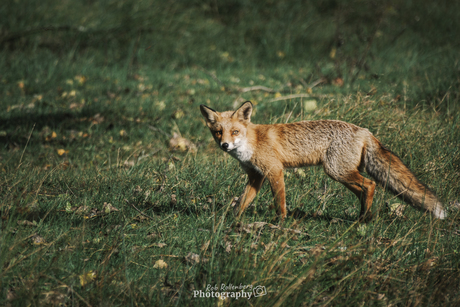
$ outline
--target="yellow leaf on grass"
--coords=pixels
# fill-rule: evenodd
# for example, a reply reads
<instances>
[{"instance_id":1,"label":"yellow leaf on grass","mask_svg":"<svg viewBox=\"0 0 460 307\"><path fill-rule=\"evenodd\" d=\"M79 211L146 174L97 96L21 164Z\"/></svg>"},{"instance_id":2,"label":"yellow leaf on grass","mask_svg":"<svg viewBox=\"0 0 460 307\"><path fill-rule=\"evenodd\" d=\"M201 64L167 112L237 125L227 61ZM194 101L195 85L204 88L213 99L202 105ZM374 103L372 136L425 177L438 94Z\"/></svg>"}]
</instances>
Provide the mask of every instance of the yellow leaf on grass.
<instances>
[{"instance_id":1,"label":"yellow leaf on grass","mask_svg":"<svg viewBox=\"0 0 460 307\"><path fill-rule=\"evenodd\" d=\"M90 282L92 282L96 277L96 272L95 272L91 270L91 271L88 272L79 276L81 286L83 287L84 286Z\"/></svg>"},{"instance_id":2,"label":"yellow leaf on grass","mask_svg":"<svg viewBox=\"0 0 460 307\"><path fill-rule=\"evenodd\" d=\"M296 173L301 177L306 177L305 171L302 169L297 169Z\"/></svg>"},{"instance_id":3,"label":"yellow leaf on grass","mask_svg":"<svg viewBox=\"0 0 460 307\"><path fill-rule=\"evenodd\" d=\"M317 109L317 105L316 100L310 99L312 100L307 100L303 102L304 107L304 111L307 112L311 112Z\"/></svg>"},{"instance_id":4,"label":"yellow leaf on grass","mask_svg":"<svg viewBox=\"0 0 460 307\"><path fill-rule=\"evenodd\" d=\"M73 78L80 84L84 84L86 81L86 77L81 75L78 75Z\"/></svg>"},{"instance_id":5,"label":"yellow leaf on grass","mask_svg":"<svg viewBox=\"0 0 460 307\"><path fill-rule=\"evenodd\" d=\"M336 55L337 49L336 48L332 48L330 52L330 58L334 59Z\"/></svg>"},{"instance_id":6,"label":"yellow leaf on grass","mask_svg":"<svg viewBox=\"0 0 460 307\"><path fill-rule=\"evenodd\" d=\"M167 263L160 259L161 260L157 260L155 263L153 268L161 269L166 268L167 268L168 264L167 266Z\"/></svg>"},{"instance_id":7,"label":"yellow leaf on grass","mask_svg":"<svg viewBox=\"0 0 460 307\"><path fill-rule=\"evenodd\" d=\"M70 150L58 149L57 152L59 156L63 156L63 155L68 153L69 151Z\"/></svg>"},{"instance_id":8,"label":"yellow leaf on grass","mask_svg":"<svg viewBox=\"0 0 460 307\"><path fill-rule=\"evenodd\" d=\"M57 136L56 132L53 131L50 136L49 134L45 139L46 141L50 141L51 139L55 139Z\"/></svg>"},{"instance_id":9,"label":"yellow leaf on grass","mask_svg":"<svg viewBox=\"0 0 460 307\"><path fill-rule=\"evenodd\" d=\"M103 207L103 209L107 214L114 211L118 211L120 210L115 207L110 203L104 202Z\"/></svg>"}]
</instances>

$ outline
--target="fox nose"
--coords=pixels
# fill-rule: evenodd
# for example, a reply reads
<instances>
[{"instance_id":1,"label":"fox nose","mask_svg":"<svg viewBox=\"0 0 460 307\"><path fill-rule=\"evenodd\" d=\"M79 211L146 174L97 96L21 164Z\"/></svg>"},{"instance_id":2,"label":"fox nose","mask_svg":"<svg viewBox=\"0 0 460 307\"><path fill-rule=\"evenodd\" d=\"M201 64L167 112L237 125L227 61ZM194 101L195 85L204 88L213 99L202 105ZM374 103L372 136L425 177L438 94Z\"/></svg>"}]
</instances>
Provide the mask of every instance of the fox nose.
<instances>
[{"instance_id":1,"label":"fox nose","mask_svg":"<svg viewBox=\"0 0 460 307\"><path fill-rule=\"evenodd\" d=\"M229 146L229 144L228 143L224 143L220 146L225 150L227 150Z\"/></svg>"}]
</instances>

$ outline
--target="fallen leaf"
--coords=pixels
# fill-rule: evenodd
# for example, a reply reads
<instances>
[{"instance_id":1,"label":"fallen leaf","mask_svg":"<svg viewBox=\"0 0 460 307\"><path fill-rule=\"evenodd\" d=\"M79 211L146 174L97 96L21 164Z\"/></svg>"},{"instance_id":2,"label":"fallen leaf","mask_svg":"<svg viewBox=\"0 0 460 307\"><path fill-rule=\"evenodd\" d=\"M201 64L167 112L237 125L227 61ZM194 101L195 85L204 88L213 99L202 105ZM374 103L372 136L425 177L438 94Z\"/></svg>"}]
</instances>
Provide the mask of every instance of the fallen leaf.
<instances>
[{"instance_id":1,"label":"fallen leaf","mask_svg":"<svg viewBox=\"0 0 460 307\"><path fill-rule=\"evenodd\" d=\"M99 124L103 122L104 121L104 117L99 114L101 113L99 113L95 114L91 119L90 117L90 121L93 123L91 124Z\"/></svg>"},{"instance_id":2,"label":"fallen leaf","mask_svg":"<svg viewBox=\"0 0 460 307\"><path fill-rule=\"evenodd\" d=\"M131 160L132 161L126 161L122 164L126 167L129 168L135 166L135 161Z\"/></svg>"},{"instance_id":3,"label":"fallen leaf","mask_svg":"<svg viewBox=\"0 0 460 307\"><path fill-rule=\"evenodd\" d=\"M62 156L68 153L70 151L62 149L58 149L57 152L59 156Z\"/></svg>"},{"instance_id":4,"label":"fallen leaf","mask_svg":"<svg viewBox=\"0 0 460 307\"><path fill-rule=\"evenodd\" d=\"M210 244L210 240L208 240L208 241L204 243L201 247L201 251L206 251L208 248Z\"/></svg>"},{"instance_id":5,"label":"fallen leaf","mask_svg":"<svg viewBox=\"0 0 460 307\"><path fill-rule=\"evenodd\" d=\"M386 300L385 294L381 293L378 293L377 296L377 300Z\"/></svg>"},{"instance_id":6,"label":"fallen leaf","mask_svg":"<svg viewBox=\"0 0 460 307\"><path fill-rule=\"evenodd\" d=\"M325 247L321 245L317 244L316 246L311 249L310 250L311 253L316 256L323 252L325 249Z\"/></svg>"},{"instance_id":7,"label":"fallen leaf","mask_svg":"<svg viewBox=\"0 0 460 307\"><path fill-rule=\"evenodd\" d=\"M33 222L26 220L21 220L17 221L18 226L19 225L28 226L37 226L37 223L35 221Z\"/></svg>"},{"instance_id":8,"label":"fallen leaf","mask_svg":"<svg viewBox=\"0 0 460 307\"><path fill-rule=\"evenodd\" d=\"M168 264L167 266L167 263L160 259L161 260L157 260L154 265L153 268L160 269L167 268Z\"/></svg>"},{"instance_id":9,"label":"fallen leaf","mask_svg":"<svg viewBox=\"0 0 460 307\"><path fill-rule=\"evenodd\" d=\"M58 291L48 291L41 294L45 296L45 298L40 300L40 305L57 306L64 306L67 298L66 295Z\"/></svg>"},{"instance_id":10,"label":"fallen leaf","mask_svg":"<svg viewBox=\"0 0 460 307\"><path fill-rule=\"evenodd\" d=\"M303 102L303 107L305 112L311 112L317 109L317 105L316 100L312 99L311 99Z\"/></svg>"},{"instance_id":11,"label":"fallen leaf","mask_svg":"<svg viewBox=\"0 0 460 307\"><path fill-rule=\"evenodd\" d=\"M75 208L75 213L79 214L87 212L89 209L89 207L85 205L81 205L83 206L79 206L78 208Z\"/></svg>"},{"instance_id":12,"label":"fallen leaf","mask_svg":"<svg viewBox=\"0 0 460 307\"><path fill-rule=\"evenodd\" d=\"M174 119L180 119L185 116L185 114L183 110L179 109L175 111L174 111L171 117Z\"/></svg>"},{"instance_id":13,"label":"fallen leaf","mask_svg":"<svg viewBox=\"0 0 460 307\"><path fill-rule=\"evenodd\" d=\"M275 242L271 242L267 244L265 244L262 242L261 244L264 248L264 253L268 251L273 247L277 245L276 244Z\"/></svg>"},{"instance_id":14,"label":"fallen leaf","mask_svg":"<svg viewBox=\"0 0 460 307\"><path fill-rule=\"evenodd\" d=\"M146 238L150 239L154 239L158 237L158 234L153 232L149 233L146 235Z\"/></svg>"},{"instance_id":15,"label":"fallen leaf","mask_svg":"<svg viewBox=\"0 0 460 307\"><path fill-rule=\"evenodd\" d=\"M193 264L198 263L199 263L200 259L200 256L197 254L190 252L185 258L186 261Z\"/></svg>"},{"instance_id":16,"label":"fallen leaf","mask_svg":"<svg viewBox=\"0 0 460 307\"><path fill-rule=\"evenodd\" d=\"M46 244L46 240L41 236L37 234L33 236L32 237L32 243L35 245L41 245Z\"/></svg>"},{"instance_id":17,"label":"fallen leaf","mask_svg":"<svg viewBox=\"0 0 460 307\"><path fill-rule=\"evenodd\" d=\"M91 270L90 271L86 273L79 276L81 286L83 287L90 282L92 282L96 277L96 272Z\"/></svg>"},{"instance_id":18,"label":"fallen leaf","mask_svg":"<svg viewBox=\"0 0 460 307\"><path fill-rule=\"evenodd\" d=\"M226 244L226 252L229 253L230 253L233 245L232 245L230 241L227 241Z\"/></svg>"},{"instance_id":19,"label":"fallen leaf","mask_svg":"<svg viewBox=\"0 0 460 307\"><path fill-rule=\"evenodd\" d=\"M143 190L138 184L133 191L134 196L138 196Z\"/></svg>"},{"instance_id":20,"label":"fallen leaf","mask_svg":"<svg viewBox=\"0 0 460 307\"><path fill-rule=\"evenodd\" d=\"M189 140L180 136L179 134L175 133L174 133L172 138L171 138L169 142L170 150L175 151L177 150L182 151L186 151L188 150L192 152L196 152L196 145Z\"/></svg>"},{"instance_id":21,"label":"fallen leaf","mask_svg":"<svg viewBox=\"0 0 460 307\"><path fill-rule=\"evenodd\" d=\"M425 261L424 263L420 264L419 269L425 271L427 271L431 269L436 263L439 259L440 258L435 256Z\"/></svg>"},{"instance_id":22,"label":"fallen leaf","mask_svg":"<svg viewBox=\"0 0 460 307\"><path fill-rule=\"evenodd\" d=\"M406 207L406 205L399 203L394 203L389 205L390 212L391 214L399 217L403 217L404 215L403 213Z\"/></svg>"},{"instance_id":23,"label":"fallen leaf","mask_svg":"<svg viewBox=\"0 0 460 307\"><path fill-rule=\"evenodd\" d=\"M7 299L8 300L12 300L16 298L16 292L14 288L9 288L7 292L6 300Z\"/></svg>"},{"instance_id":24,"label":"fallen leaf","mask_svg":"<svg viewBox=\"0 0 460 307\"><path fill-rule=\"evenodd\" d=\"M72 103L69 105L69 109L79 109L83 107L84 107L85 103L85 100L83 99L82 98L81 103L75 103L77 102Z\"/></svg>"},{"instance_id":25,"label":"fallen leaf","mask_svg":"<svg viewBox=\"0 0 460 307\"><path fill-rule=\"evenodd\" d=\"M87 79L85 76L79 75L77 75L73 78L81 85L85 83Z\"/></svg>"},{"instance_id":26,"label":"fallen leaf","mask_svg":"<svg viewBox=\"0 0 460 307\"><path fill-rule=\"evenodd\" d=\"M284 241L281 245L281 249L282 247L283 249L286 248L290 248L290 246L285 242Z\"/></svg>"},{"instance_id":27,"label":"fallen leaf","mask_svg":"<svg viewBox=\"0 0 460 307\"><path fill-rule=\"evenodd\" d=\"M115 208L112 204L105 202L104 201L103 208L104 212L108 214L109 213L115 211L119 211L119 209Z\"/></svg>"},{"instance_id":28,"label":"fallen leaf","mask_svg":"<svg viewBox=\"0 0 460 307\"><path fill-rule=\"evenodd\" d=\"M334 59L337 51L337 50L335 47L331 49L330 54L329 53L330 58Z\"/></svg>"},{"instance_id":29,"label":"fallen leaf","mask_svg":"<svg viewBox=\"0 0 460 307\"><path fill-rule=\"evenodd\" d=\"M300 176L300 177L305 178L306 176L306 174L304 170L299 168L298 170L297 168L293 171L296 171L294 172Z\"/></svg>"},{"instance_id":30,"label":"fallen leaf","mask_svg":"<svg viewBox=\"0 0 460 307\"><path fill-rule=\"evenodd\" d=\"M103 215L104 213L104 212L96 208L92 208L89 214L84 216L85 219L87 219Z\"/></svg>"}]
</instances>

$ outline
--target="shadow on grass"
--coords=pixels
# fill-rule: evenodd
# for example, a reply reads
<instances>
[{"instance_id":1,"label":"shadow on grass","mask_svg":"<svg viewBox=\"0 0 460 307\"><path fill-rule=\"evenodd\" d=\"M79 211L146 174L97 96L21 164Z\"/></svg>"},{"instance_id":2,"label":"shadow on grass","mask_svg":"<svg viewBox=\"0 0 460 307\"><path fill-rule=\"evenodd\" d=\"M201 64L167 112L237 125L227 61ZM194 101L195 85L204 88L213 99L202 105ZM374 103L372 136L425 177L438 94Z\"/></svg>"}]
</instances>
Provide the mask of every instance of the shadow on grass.
<instances>
[{"instance_id":1,"label":"shadow on grass","mask_svg":"<svg viewBox=\"0 0 460 307\"><path fill-rule=\"evenodd\" d=\"M43 129L49 128L57 132L72 131L85 131L97 124L105 131L112 130L116 124L124 127L132 124L124 119L122 115L118 113L114 110L97 108L83 108L80 112L58 111L50 113L38 112L32 113L18 112L8 117L0 116L0 131L5 132L0 135L0 144L9 145L16 147L22 147L28 142L28 138L31 132L36 133L36 132L43 133ZM60 145L72 144L73 138L59 139Z\"/></svg>"}]
</instances>

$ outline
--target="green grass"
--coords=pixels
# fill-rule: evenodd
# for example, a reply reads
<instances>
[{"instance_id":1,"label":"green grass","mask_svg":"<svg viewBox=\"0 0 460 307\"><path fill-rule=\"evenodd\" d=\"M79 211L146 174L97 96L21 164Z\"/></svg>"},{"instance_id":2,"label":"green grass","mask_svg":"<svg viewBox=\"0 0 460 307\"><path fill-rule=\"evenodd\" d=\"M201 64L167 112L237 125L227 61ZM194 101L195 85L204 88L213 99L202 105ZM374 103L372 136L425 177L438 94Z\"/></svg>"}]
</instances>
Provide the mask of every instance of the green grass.
<instances>
[{"instance_id":1,"label":"green grass","mask_svg":"<svg viewBox=\"0 0 460 307\"><path fill-rule=\"evenodd\" d=\"M459 27L458 3L394 1L382 6L360 1L268 1L264 4L237 0L224 3L212 1L5 1L0 4L0 268L0 306L72 305L111 306L227 306L231 305L282 306L454 306L460 301L460 220L458 206L460 191L460 100L459 45L456 32ZM402 202L378 187L372 206L377 218L369 224L356 224L359 208L356 197L317 168L286 171L287 201L291 214L279 230L267 184L239 221L234 218L230 204L242 191L247 180L237 162L217 148L199 113L200 103L221 111L236 107L246 99L255 103L254 123L273 123L320 119L341 119L367 128L408 165L419 179L435 191L448 209L449 217L440 222L408 206L401 217L391 212L390 205ZM194 297L194 291L221 284L264 286L268 294L259 297L219 299ZM175 133L188 140L176 149L169 145ZM274 90L242 92L243 88L258 85ZM274 101L291 94L305 97ZM309 110L313 99L318 107Z\"/></svg>"}]
</instances>

